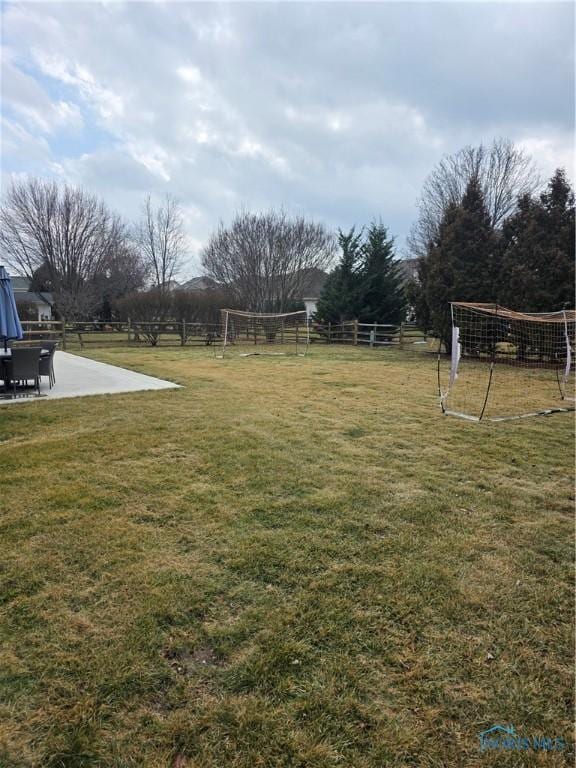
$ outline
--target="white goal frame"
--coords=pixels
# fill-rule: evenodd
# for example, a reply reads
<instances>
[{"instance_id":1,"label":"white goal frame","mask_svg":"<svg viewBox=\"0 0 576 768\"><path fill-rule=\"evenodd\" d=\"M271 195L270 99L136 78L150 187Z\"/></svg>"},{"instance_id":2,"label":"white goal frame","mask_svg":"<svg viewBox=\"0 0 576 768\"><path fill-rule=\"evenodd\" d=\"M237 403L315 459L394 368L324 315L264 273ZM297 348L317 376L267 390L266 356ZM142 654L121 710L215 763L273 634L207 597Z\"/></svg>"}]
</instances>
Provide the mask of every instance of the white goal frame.
<instances>
[{"instance_id":1,"label":"white goal frame","mask_svg":"<svg viewBox=\"0 0 576 768\"><path fill-rule=\"evenodd\" d=\"M222 338L221 359L234 347L244 348L238 354L243 357L262 355L284 356L292 354L283 349L278 352L277 347L285 347L289 345L294 348L293 355L302 357L306 355L310 342L310 323L306 310L287 313L259 313L229 309L221 309Z\"/></svg>"},{"instance_id":2,"label":"white goal frame","mask_svg":"<svg viewBox=\"0 0 576 768\"><path fill-rule=\"evenodd\" d=\"M450 374L445 389L441 383L441 353L438 354L438 391L441 409L444 414L475 421L502 421L574 410L574 348L576 332L576 311L569 310L547 313L529 313L517 312L498 305L466 302L451 302L452 343L451 348Z\"/></svg>"}]
</instances>

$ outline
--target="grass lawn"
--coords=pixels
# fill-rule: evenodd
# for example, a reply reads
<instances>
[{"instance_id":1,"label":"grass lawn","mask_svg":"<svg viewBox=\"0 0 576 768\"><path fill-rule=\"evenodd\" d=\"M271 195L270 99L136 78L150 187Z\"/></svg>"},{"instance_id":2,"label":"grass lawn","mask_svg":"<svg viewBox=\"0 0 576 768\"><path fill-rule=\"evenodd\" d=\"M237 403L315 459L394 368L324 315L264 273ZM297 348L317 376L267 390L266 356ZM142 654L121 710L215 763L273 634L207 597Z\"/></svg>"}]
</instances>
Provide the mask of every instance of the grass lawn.
<instances>
[{"instance_id":1,"label":"grass lawn","mask_svg":"<svg viewBox=\"0 0 576 768\"><path fill-rule=\"evenodd\" d=\"M315 346L309 358L214 358L211 349L90 349L90 356L182 383L181 390L38 402L0 408L1 513L0 706L0 767L87 766L165 768L344 768L573 765L573 747L555 753L479 752L478 733L496 723L513 724L519 736L559 736L572 743L573 579L573 417L568 413L502 424L476 424L441 416L435 399L436 362L424 353Z\"/></svg>"}]
</instances>

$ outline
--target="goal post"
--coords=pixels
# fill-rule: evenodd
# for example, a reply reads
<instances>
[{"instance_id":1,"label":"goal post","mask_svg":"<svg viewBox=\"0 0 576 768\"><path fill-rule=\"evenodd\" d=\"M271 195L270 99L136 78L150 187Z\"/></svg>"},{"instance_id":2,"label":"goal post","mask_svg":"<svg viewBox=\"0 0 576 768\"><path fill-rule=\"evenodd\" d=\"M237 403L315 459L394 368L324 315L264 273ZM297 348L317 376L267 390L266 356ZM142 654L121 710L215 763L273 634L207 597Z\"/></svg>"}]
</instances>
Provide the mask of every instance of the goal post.
<instances>
[{"instance_id":1,"label":"goal post","mask_svg":"<svg viewBox=\"0 0 576 768\"><path fill-rule=\"evenodd\" d=\"M547 313L531 313L517 312L495 304L452 302L451 307L452 330L451 337L450 369L444 389L441 380L441 355L438 359L438 372L440 405L444 413L476 421L488 420L499 421L574 409L574 347L576 331L576 311L570 310Z\"/></svg>"},{"instance_id":2,"label":"goal post","mask_svg":"<svg viewBox=\"0 0 576 768\"><path fill-rule=\"evenodd\" d=\"M221 309L222 338L222 357L232 350L241 356L260 355L290 355L305 356L310 342L309 320L306 311L301 311L286 313L258 313L228 309Z\"/></svg>"}]
</instances>

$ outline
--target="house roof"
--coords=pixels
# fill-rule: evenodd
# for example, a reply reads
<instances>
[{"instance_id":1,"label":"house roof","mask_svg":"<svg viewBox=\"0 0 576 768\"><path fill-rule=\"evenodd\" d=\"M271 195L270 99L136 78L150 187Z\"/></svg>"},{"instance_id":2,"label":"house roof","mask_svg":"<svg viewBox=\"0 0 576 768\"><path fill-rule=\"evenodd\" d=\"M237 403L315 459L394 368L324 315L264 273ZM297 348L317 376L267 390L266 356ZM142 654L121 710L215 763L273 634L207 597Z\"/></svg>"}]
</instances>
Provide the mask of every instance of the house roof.
<instances>
[{"instance_id":1,"label":"house roof","mask_svg":"<svg viewBox=\"0 0 576 768\"><path fill-rule=\"evenodd\" d=\"M10 278L15 297L16 303L41 304L47 304L52 306L54 302L53 296L51 292L41 291L34 291L30 290L32 280L26 276L16 275L11 275Z\"/></svg>"},{"instance_id":2,"label":"house roof","mask_svg":"<svg viewBox=\"0 0 576 768\"><path fill-rule=\"evenodd\" d=\"M302 299L305 297L319 298L328 275L325 271L317 268L306 268L293 273L294 279L300 287L298 299ZM180 287L183 289L193 291L204 291L214 289L219 286L214 279L206 275L191 278Z\"/></svg>"},{"instance_id":3,"label":"house roof","mask_svg":"<svg viewBox=\"0 0 576 768\"><path fill-rule=\"evenodd\" d=\"M55 303L54 302L52 294L47 292L38 292L18 290L14 292L15 299L17 304L22 304L26 303L31 304L47 304L51 306Z\"/></svg>"},{"instance_id":4,"label":"house roof","mask_svg":"<svg viewBox=\"0 0 576 768\"><path fill-rule=\"evenodd\" d=\"M28 291L30 286L31 281L28 277L22 276L10 276L11 283L13 288L14 292Z\"/></svg>"},{"instance_id":5,"label":"house roof","mask_svg":"<svg viewBox=\"0 0 576 768\"><path fill-rule=\"evenodd\" d=\"M317 298L320 296L328 275L324 270L312 267L300 270L297 278L301 286L301 298Z\"/></svg>"},{"instance_id":6,"label":"house roof","mask_svg":"<svg viewBox=\"0 0 576 768\"><path fill-rule=\"evenodd\" d=\"M193 278L182 284L181 288L186 290L197 291L202 291L212 289L216 287L216 284L214 280L208 276L199 276Z\"/></svg>"}]
</instances>

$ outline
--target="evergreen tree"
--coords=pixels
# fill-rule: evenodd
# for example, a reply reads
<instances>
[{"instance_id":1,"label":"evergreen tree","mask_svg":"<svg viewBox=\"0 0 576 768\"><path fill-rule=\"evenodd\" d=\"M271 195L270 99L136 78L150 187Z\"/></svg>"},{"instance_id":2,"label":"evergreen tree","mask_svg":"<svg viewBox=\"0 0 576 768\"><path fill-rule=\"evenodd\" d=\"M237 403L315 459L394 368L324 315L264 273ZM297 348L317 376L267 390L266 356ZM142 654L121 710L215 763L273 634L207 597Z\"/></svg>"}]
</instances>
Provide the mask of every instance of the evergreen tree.
<instances>
[{"instance_id":1,"label":"evergreen tree","mask_svg":"<svg viewBox=\"0 0 576 768\"><path fill-rule=\"evenodd\" d=\"M517 212L504 224L500 249L501 259L498 302L517 310L531 312L553 311L573 306L574 300L575 217L574 196L563 170L558 169L550 180L547 188L537 201L527 196L519 198Z\"/></svg>"},{"instance_id":2,"label":"evergreen tree","mask_svg":"<svg viewBox=\"0 0 576 768\"><path fill-rule=\"evenodd\" d=\"M430 246L427 260L425 294L430 313L433 328L449 350L451 345L450 301L490 302L495 300L496 283L495 274L495 255L496 237L484 201L479 182L474 176L469 183L460 205L448 205L440 226L437 241Z\"/></svg>"},{"instance_id":3,"label":"evergreen tree","mask_svg":"<svg viewBox=\"0 0 576 768\"><path fill-rule=\"evenodd\" d=\"M362 243L362 232L356 234L354 226L348 233L339 232L338 240L341 251L341 256L339 264L328 277L326 281L317 305L316 316L320 321L337 323L356 318L357 314L358 286L358 267L361 259Z\"/></svg>"},{"instance_id":4,"label":"evergreen tree","mask_svg":"<svg viewBox=\"0 0 576 768\"><path fill-rule=\"evenodd\" d=\"M429 246L428 255L424 262L426 266L422 291L429 314L431 329L445 344L448 351L451 345L451 322L449 302L454 299L455 272L456 266L449 247L453 230L456 226L461 212L460 207L455 204L450 204L446 209L440 223L437 241Z\"/></svg>"},{"instance_id":5,"label":"evergreen tree","mask_svg":"<svg viewBox=\"0 0 576 768\"><path fill-rule=\"evenodd\" d=\"M564 169L557 169L541 198L545 211L549 246L546 260L547 268L545 281L548 293L546 310L574 307L575 257L575 206L574 193L567 180Z\"/></svg>"},{"instance_id":6,"label":"evergreen tree","mask_svg":"<svg viewBox=\"0 0 576 768\"><path fill-rule=\"evenodd\" d=\"M406 301L402 279L394 255L394 245L393 238L389 238L386 227L381 223L373 222L368 229L362 251L362 265L358 274L358 319L362 322L370 323L375 322L395 324L401 322L405 315Z\"/></svg>"}]
</instances>

